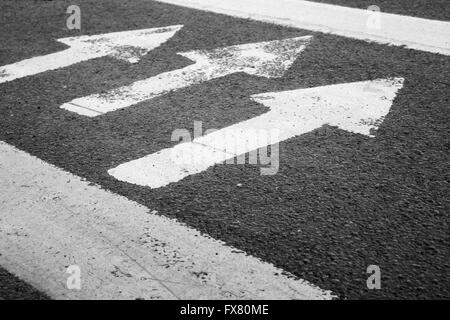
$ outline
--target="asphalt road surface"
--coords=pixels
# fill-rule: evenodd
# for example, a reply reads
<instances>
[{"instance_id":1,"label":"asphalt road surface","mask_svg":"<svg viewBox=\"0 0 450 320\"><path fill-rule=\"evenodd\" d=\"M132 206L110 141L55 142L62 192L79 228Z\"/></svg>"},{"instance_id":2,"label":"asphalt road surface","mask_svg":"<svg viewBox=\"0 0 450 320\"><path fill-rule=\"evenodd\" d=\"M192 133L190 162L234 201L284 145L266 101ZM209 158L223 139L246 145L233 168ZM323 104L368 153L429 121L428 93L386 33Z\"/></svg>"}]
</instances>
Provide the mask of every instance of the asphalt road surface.
<instances>
[{"instance_id":1,"label":"asphalt road surface","mask_svg":"<svg viewBox=\"0 0 450 320\"><path fill-rule=\"evenodd\" d=\"M62 37L183 24L183 28L168 41L133 65L105 57L5 83L0 86L0 139L47 162L170 217L334 293L341 299L450 299L449 246L448 217L450 60L448 56L412 50L194 10L151 1L95 0L82 1L82 31L68 31L65 26L67 1L16 1L2 0L0 4L0 66L61 50L65 47L53 40ZM403 77L406 81L374 138L347 132L329 125L280 143L280 168L275 176L261 176L258 165L216 165L205 171L164 187L155 189L118 181L108 174L108 169L172 146L171 133L178 128L193 130L194 121L202 121L204 129L226 127L264 113L268 109L248 98L254 94L384 78ZM93 118L84 117L58 108L61 104L76 98L112 89L171 70L187 66L191 62L175 53L295 37L312 35L314 39L281 79L269 79L238 73L181 89L134 106ZM450 21L449 5L444 1L377 1L383 11ZM370 291L366 285L368 265L378 265L382 273L382 289ZM10 278L0 271L0 298L17 298L7 283ZM322 2L366 8L369 1L327 1ZM42 298L27 288L22 291L26 298Z\"/></svg>"},{"instance_id":2,"label":"asphalt road surface","mask_svg":"<svg viewBox=\"0 0 450 320\"><path fill-rule=\"evenodd\" d=\"M48 296L38 291L28 284L23 281L2 268L0 268L0 300L21 300L25 299L30 300L46 300L50 298Z\"/></svg>"}]
</instances>

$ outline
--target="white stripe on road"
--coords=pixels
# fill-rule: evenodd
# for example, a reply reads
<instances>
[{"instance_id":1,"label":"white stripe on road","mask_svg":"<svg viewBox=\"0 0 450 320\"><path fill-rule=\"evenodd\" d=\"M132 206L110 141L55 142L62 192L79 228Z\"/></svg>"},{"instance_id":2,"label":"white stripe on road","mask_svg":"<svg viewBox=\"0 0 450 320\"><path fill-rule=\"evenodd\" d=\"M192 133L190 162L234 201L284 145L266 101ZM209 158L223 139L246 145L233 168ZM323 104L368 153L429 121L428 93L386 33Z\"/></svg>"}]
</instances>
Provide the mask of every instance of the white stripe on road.
<instances>
[{"instance_id":1,"label":"white stripe on road","mask_svg":"<svg viewBox=\"0 0 450 320\"><path fill-rule=\"evenodd\" d=\"M191 175L200 173L212 166L256 150L261 158L261 148L281 142L319 128L326 124L337 127L350 132L362 134L373 137L373 131L377 129L389 111L398 90L403 87L404 78L394 78L341 84L279 92L265 93L252 96L254 100L270 108L269 112L248 120L236 124L195 139L191 142L179 144L172 148L168 148L138 159L124 163L108 171L116 179L133 184L157 188L179 181ZM278 170L278 163L271 163L271 168ZM278 161L278 153L270 159Z\"/></svg>"},{"instance_id":2,"label":"white stripe on road","mask_svg":"<svg viewBox=\"0 0 450 320\"><path fill-rule=\"evenodd\" d=\"M198 51L184 52L179 54L195 62L187 67L163 73L143 80L137 81L129 85L114 89L106 93L92 95L75 99L62 105L61 108L86 116L93 117L120 109L129 107L146 100L152 99L168 92L238 72L244 72L251 75L270 78L283 76L284 72L289 69L297 58L304 50L311 40L312 36L305 36L295 38L230 46L207 51Z\"/></svg>"},{"instance_id":3,"label":"white stripe on road","mask_svg":"<svg viewBox=\"0 0 450 320\"><path fill-rule=\"evenodd\" d=\"M132 299L136 298L161 299L331 299L331 293L314 286L303 280L293 279L274 266L240 252L175 221L151 212L145 207L92 185L80 178L48 164L5 143L0 142L0 264L26 281L55 298L66 299ZM78 265L81 269L81 290L69 290L66 286L67 277L66 268L71 265Z\"/></svg>"},{"instance_id":4,"label":"white stripe on road","mask_svg":"<svg viewBox=\"0 0 450 320\"><path fill-rule=\"evenodd\" d=\"M450 23L446 21L440 21L386 13L376 13L366 10L300 0L160 0L156 1L245 18L250 18L256 20L304 29L334 34L357 39L405 47L413 49L446 55L450 55Z\"/></svg>"}]
</instances>

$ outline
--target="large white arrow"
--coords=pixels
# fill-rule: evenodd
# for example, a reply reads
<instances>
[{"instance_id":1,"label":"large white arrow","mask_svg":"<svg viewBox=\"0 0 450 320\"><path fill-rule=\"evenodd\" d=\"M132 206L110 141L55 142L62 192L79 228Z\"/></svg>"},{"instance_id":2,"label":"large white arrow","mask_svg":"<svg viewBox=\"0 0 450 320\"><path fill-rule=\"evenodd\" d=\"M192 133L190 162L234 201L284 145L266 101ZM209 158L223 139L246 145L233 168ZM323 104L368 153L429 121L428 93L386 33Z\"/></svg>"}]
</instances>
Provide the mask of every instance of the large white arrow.
<instances>
[{"instance_id":1,"label":"large white arrow","mask_svg":"<svg viewBox=\"0 0 450 320\"><path fill-rule=\"evenodd\" d=\"M66 67L76 63L105 56L109 56L132 63L138 62L140 58L172 37L176 32L182 28L181 24L174 26L118 32L89 36L80 36L57 39L57 41L66 44L70 48L54 53L23 60L19 62L0 67L0 83L1 83L55 69Z\"/></svg>"},{"instance_id":2,"label":"large white arrow","mask_svg":"<svg viewBox=\"0 0 450 320\"><path fill-rule=\"evenodd\" d=\"M326 125L335 126L347 131L373 137L373 131L378 128L383 119L388 113L398 90L403 87L403 78L394 78L350 83L281 92L268 93L252 96L253 100L257 101L270 108L269 112L246 121L228 127L186 143L182 143L172 148L164 149L158 152L136 160L130 161L108 171L110 175L121 181L153 188L158 188L180 180L188 176L202 172L214 165L243 154L295 137ZM269 136L258 134L262 131L276 131L277 135Z\"/></svg>"},{"instance_id":3,"label":"large white arrow","mask_svg":"<svg viewBox=\"0 0 450 320\"><path fill-rule=\"evenodd\" d=\"M309 42L312 36L300 37L266 42L238 45L206 51L192 51L179 54L195 62L195 63L184 68L168 72L143 80L135 82L130 85L115 89L105 94L96 94L76 99L62 105L61 108L86 116L93 117L113 111L131 106L143 101L151 99L171 91L235 73L240 72L263 77L281 77L290 67Z\"/></svg>"}]
</instances>

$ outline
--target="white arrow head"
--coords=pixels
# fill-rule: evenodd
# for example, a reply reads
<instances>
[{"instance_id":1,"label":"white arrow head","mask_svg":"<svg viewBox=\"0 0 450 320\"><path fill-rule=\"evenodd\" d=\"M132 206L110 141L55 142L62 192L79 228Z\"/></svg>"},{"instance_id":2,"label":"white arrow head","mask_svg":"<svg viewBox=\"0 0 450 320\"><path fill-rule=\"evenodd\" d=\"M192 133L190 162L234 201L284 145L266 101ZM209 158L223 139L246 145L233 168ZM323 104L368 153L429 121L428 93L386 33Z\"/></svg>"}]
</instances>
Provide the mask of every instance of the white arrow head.
<instances>
[{"instance_id":1,"label":"white arrow head","mask_svg":"<svg viewBox=\"0 0 450 320\"><path fill-rule=\"evenodd\" d=\"M311 40L312 36L299 37L280 40L239 45L209 50L210 51L203 50L180 53L179 54L201 65L213 67L216 74L228 74L238 72L244 72L253 75L264 77L282 77L286 70L290 68L300 53L304 50Z\"/></svg>"},{"instance_id":2,"label":"white arrow head","mask_svg":"<svg viewBox=\"0 0 450 320\"><path fill-rule=\"evenodd\" d=\"M286 129L295 131L299 127L307 123L312 127L319 127L325 124L338 127L347 131L367 135L373 137L373 134L388 113L398 90L403 87L404 78L391 78L334 85L280 92L266 93L252 96L253 100L271 108L271 112L275 117L279 116L286 125Z\"/></svg>"},{"instance_id":3,"label":"white arrow head","mask_svg":"<svg viewBox=\"0 0 450 320\"><path fill-rule=\"evenodd\" d=\"M95 52L100 56L110 56L132 63L138 62L142 56L146 55L150 51L156 48L171 38L178 31L184 26L176 25L167 27L136 30L117 32L97 35L72 37L58 39L58 41L67 45L72 48L76 48L87 53Z\"/></svg>"}]
</instances>

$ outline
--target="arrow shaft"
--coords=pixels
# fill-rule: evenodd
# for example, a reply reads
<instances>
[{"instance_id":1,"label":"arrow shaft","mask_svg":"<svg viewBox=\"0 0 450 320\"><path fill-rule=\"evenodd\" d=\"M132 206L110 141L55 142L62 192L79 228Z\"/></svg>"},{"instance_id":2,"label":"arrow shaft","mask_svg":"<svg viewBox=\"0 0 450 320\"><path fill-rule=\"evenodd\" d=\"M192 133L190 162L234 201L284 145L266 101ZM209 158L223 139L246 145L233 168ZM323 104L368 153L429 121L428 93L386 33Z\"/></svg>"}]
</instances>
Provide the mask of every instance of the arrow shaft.
<instances>
[{"instance_id":1,"label":"arrow shaft","mask_svg":"<svg viewBox=\"0 0 450 320\"><path fill-rule=\"evenodd\" d=\"M309 117L302 119L290 113L284 114L274 110L248 120L230 126L194 140L193 143L209 146L214 149L218 150L222 150L233 156L238 156L269 145L281 142L296 136L309 132L318 128L325 124L322 119L314 119ZM270 141L267 140L265 134L271 132L277 132L277 134L270 137Z\"/></svg>"},{"instance_id":2,"label":"arrow shaft","mask_svg":"<svg viewBox=\"0 0 450 320\"><path fill-rule=\"evenodd\" d=\"M11 81L20 78L33 75L47 71L66 67L76 63L103 56L104 54L96 52L91 52L77 48L69 48L58 52L23 60L18 62L0 67L0 83Z\"/></svg>"},{"instance_id":3,"label":"arrow shaft","mask_svg":"<svg viewBox=\"0 0 450 320\"><path fill-rule=\"evenodd\" d=\"M250 152L256 164L256 151L268 146L308 132L318 128L324 124L322 119L300 118L290 113L284 114L278 111L271 111L264 114L214 132L188 143L184 143L176 146L121 165L109 171L110 174L119 180L135 184L158 188L180 180L191 175L200 173L212 166L245 154ZM265 156L259 152L260 157Z\"/></svg>"},{"instance_id":4,"label":"arrow shaft","mask_svg":"<svg viewBox=\"0 0 450 320\"><path fill-rule=\"evenodd\" d=\"M195 63L184 68L162 73L156 76L135 82L126 86L111 90L105 94L97 94L75 99L62 105L61 108L83 115L92 117L132 106L139 103L159 96L172 91L221 77L233 72L234 71L221 69L212 65L208 65L203 63Z\"/></svg>"}]
</instances>

